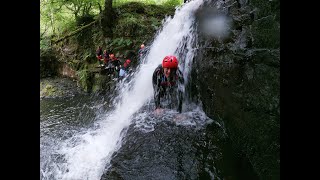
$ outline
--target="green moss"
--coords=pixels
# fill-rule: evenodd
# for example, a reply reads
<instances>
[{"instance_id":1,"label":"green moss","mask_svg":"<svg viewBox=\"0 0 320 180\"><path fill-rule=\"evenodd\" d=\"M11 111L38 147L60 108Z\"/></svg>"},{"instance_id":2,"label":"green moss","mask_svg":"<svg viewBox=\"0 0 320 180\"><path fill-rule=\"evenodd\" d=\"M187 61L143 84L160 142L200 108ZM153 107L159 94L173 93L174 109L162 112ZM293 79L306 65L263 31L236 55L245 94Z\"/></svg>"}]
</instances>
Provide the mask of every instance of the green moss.
<instances>
[{"instance_id":1,"label":"green moss","mask_svg":"<svg viewBox=\"0 0 320 180\"><path fill-rule=\"evenodd\" d=\"M169 16L173 16L175 12L175 7L170 6L158 5L148 5L146 6L145 7L145 13L148 18L156 18L160 23L165 17Z\"/></svg>"},{"instance_id":2,"label":"green moss","mask_svg":"<svg viewBox=\"0 0 320 180\"><path fill-rule=\"evenodd\" d=\"M55 91L55 89L52 85L49 84L45 85L45 86L40 93L42 96L52 96Z\"/></svg>"},{"instance_id":3,"label":"green moss","mask_svg":"<svg viewBox=\"0 0 320 180\"><path fill-rule=\"evenodd\" d=\"M144 14L145 12L145 7L146 5L142 3L138 2L129 2L127 3L121 4L121 5L116 7L115 10L127 12L137 13Z\"/></svg>"},{"instance_id":4,"label":"green moss","mask_svg":"<svg viewBox=\"0 0 320 180\"><path fill-rule=\"evenodd\" d=\"M41 87L40 90L40 97L51 97L60 96L64 95L63 91L62 91L50 84L46 84L49 82L43 82L45 83L41 83L40 86Z\"/></svg>"},{"instance_id":5,"label":"green moss","mask_svg":"<svg viewBox=\"0 0 320 180\"><path fill-rule=\"evenodd\" d=\"M79 83L81 88L86 92L90 91L89 90L89 81L88 83L89 78L88 67L86 66L84 66L84 68L78 71L76 72L78 73L76 73L79 79Z\"/></svg>"},{"instance_id":6,"label":"green moss","mask_svg":"<svg viewBox=\"0 0 320 180\"><path fill-rule=\"evenodd\" d=\"M125 37L136 35L140 36L147 32L146 30L147 30L146 24L144 22L146 19L146 17L142 15L126 13L124 16L121 16L114 30L117 30L115 31L114 31L116 36L127 36Z\"/></svg>"},{"instance_id":7,"label":"green moss","mask_svg":"<svg viewBox=\"0 0 320 180\"><path fill-rule=\"evenodd\" d=\"M99 92L104 90L106 86L107 78L106 76L99 74L95 74L94 76L93 83L94 81L92 88L92 92Z\"/></svg>"}]
</instances>

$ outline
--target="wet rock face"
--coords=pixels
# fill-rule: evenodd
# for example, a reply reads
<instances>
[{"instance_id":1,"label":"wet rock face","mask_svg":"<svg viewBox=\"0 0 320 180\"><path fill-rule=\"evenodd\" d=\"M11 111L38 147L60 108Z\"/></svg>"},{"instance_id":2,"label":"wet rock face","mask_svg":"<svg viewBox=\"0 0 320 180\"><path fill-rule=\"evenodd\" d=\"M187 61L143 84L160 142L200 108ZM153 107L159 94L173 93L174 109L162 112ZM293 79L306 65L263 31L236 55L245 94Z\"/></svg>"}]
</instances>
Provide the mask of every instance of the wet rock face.
<instances>
[{"instance_id":1,"label":"wet rock face","mask_svg":"<svg viewBox=\"0 0 320 180\"><path fill-rule=\"evenodd\" d=\"M279 105L280 91L280 44L279 1L261 1L253 0L251 1L239 0L237 1L221 1L221 8L217 10L219 13L227 15L233 22L229 36L224 39L219 39L212 37L205 33L199 28L199 43L194 62L192 77L193 86L198 88L192 88L194 95L198 93L208 116L214 119L218 119L224 122L229 135L233 142L234 147L246 154L257 173L261 179L280 179L280 109ZM197 13L199 25L202 21L203 13ZM202 8L207 8L214 5L214 1L210 1Z\"/></svg>"}]
</instances>

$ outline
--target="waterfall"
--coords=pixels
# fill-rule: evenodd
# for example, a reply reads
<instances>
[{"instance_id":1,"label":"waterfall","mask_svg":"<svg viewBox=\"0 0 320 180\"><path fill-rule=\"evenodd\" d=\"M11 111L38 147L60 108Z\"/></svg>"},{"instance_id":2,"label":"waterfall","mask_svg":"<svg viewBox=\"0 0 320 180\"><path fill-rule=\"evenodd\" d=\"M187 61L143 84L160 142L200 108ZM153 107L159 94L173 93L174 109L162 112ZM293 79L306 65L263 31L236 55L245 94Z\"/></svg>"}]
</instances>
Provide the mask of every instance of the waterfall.
<instances>
[{"instance_id":1,"label":"waterfall","mask_svg":"<svg viewBox=\"0 0 320 180\"><path fill-rule=\"evenodd\" d=\"M176 9L174 17L168 17L164 20L162 28L158 32L153 42L150 46L149 50L134 74L131 81L125 83L121 83L119 87L119 95L116 99L113 110L104 114L102 119L96 122L95 128L88 129L77 134L61 143L54 153L59 155L63 160L59 163L51 164L48 172L42 172L46 170L41 169L44 179L52 177L55 179L85 179L96 180L100 179L106 169L110 166L110 162L113 153L119 149L127 128L131 124L132 116L135 113L153 98L152 76L153 72L166 55L176 55L179 61L179 67L183 73L185 79L187 84L188 75L191 69L192 62L194 55L193 47L196 36L194 32L195 11L203 4L203 0L193 0Z\"/></svg>"}]
</instances>

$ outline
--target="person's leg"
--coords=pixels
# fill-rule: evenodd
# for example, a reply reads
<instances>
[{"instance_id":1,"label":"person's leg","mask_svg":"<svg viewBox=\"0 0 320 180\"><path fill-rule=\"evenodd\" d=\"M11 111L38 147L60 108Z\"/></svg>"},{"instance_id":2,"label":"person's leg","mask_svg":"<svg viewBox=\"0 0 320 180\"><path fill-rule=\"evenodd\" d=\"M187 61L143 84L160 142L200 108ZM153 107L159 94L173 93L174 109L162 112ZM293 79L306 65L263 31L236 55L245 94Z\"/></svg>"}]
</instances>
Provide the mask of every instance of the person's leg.
<instances>
[{"instance_id":1,"label":"person's leg","mask_svg":"<svg viewBox=\"0 0 320 180\"><path fill-rule=\"evenodd\" d=\"M103 62L99 59L98 58L99 65L102 66Z\"/></svg>"}]
</instances>

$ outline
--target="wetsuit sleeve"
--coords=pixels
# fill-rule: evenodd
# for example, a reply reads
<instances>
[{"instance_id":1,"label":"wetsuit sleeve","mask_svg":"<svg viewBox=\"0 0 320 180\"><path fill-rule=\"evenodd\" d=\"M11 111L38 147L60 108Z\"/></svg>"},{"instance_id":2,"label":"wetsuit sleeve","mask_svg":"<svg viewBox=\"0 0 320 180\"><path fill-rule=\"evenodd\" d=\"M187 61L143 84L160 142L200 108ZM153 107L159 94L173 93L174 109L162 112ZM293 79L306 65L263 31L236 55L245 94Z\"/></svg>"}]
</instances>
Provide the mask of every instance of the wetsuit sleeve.
<instances>
[{"instance_id":1,"label":"wetsuit sleeve","mask_svg":"<svg viewBox=\"0 0 320 180\"><path fill-rule=\"evenodd\" d=\"M160 69L156 68L153 74L152 80L154 92L154 100L156 108L160 108L160 81L158 77L159 70Z\"/></svg>"},{"instance_id":2,"label":"wetsuit sleeve","mask_svg":"<svg viewBox=\"0 0 320 180\"><path fill-rule=\"evenodd\" d=\"M179 80L178 85L178 107L177 111L180 113L182 112L182 108L183 96L184 80L182 72L179 69L178 72L178 82Z\"/></svg>"}]
</instances>

